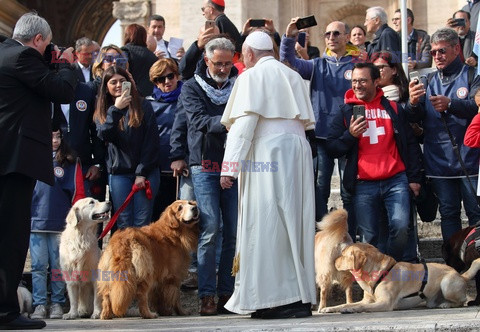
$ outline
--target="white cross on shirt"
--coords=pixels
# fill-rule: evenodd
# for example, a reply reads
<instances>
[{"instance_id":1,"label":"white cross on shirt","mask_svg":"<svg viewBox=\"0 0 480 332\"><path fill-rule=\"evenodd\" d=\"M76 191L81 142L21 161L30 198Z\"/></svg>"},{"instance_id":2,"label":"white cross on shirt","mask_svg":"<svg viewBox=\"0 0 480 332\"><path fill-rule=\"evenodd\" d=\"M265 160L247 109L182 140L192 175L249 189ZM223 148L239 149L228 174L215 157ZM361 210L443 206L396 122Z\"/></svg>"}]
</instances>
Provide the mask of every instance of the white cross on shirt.
<instances>
[{"instance_id":1,"label":"white cross on shirt","mask_svg":"<svg viewBox=\"0 0 480 332\"><path fill-rule=\"evenodd\" d=\"M369 137L370 141L370 144L377 144L378 142L378 136L383 135L385 135L385 128L383 127L376 127L376 121L368 121L368 126L367 130L363 133L362 137Z\"/></svg>"}]
</instances>

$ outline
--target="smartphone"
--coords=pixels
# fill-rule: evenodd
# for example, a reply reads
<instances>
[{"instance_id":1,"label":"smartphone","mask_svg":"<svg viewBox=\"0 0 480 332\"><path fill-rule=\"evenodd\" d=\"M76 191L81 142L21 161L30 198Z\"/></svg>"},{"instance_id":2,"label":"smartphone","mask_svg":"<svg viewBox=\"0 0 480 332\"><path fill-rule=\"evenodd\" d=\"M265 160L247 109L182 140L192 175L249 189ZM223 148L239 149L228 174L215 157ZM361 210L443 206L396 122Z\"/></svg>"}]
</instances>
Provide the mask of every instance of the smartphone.
<instances>
[{"instance_id":1,"label":"smartphone","mask_svg":"<svg viewBox=\"0 0 480 332\"><path fill-rule=\"evenodd\" d=\"M115 65L122 68L126 70L127 68L128 59L126 58L120 57L115 59Z\"/></svg>"},{"instance_id":2,"label":"smartphone","mask_svg":"<svg viewBox=\"0 0 480 332\"><path fill-rule=\"evenodd\" d=\"M416 81L416 84L419 84L420 82L420 75L418 71L414 71L409 73L410 81Z\"/></svg>"},{"instance_id":3,"label":"smartphone","mask_svg":"<svg viewBox=\"0 0 480 332\"><path fill-rule=\"evenodd\" d=\"M465 19L463 18L456 18L455 17L454 22L452 26L456 27L461 26L465 27Z\"/></svg>"},{"instance_id":4,"label":"smartphone","mask_svg":"<svg viewBox=\"0 0 480 332\"><path fill-rule=\"evenodd\" d=\"M265 19L251 19L249 22L250 27L264 27L265 25Z\"/></svg>"},{"instance_id":5,"label":"smartphone","mask_svg":"<svg viewBox=\"0 0 480 332\"><path fill-rule=\"evenodd\" d=\"M131 86L131 82L125 81L123 82L122 83L122 95L126 90L127 92L126 96L130 95Z\"/></svg>"},{"instance_id":6,"label":"smartphone","mask_svg":"<svg viewBox=\"0 0 480 332\"><path fill-rule=\"evenodd\" d=\"M317 24L316 20L314 15L311 15L311 16L300 18L297 20L296 25L297 29L304 29L312 26L316 26Z\"/></svg>"},{"instance_id":7,"label":"smartphone","mask_svg":"<svg viewBox=\"0 0 480 332\"><path fill-rule=\"evenodd\" d=\"M298 36L297 41L300 45L301 47L305 47L306 39L306 33L304 32L299 32Z\"/></svg>"},{"instance_id":8,"label":"smartphone","mask_svg":"<svg viewBox=\"0 0 480 332\"><path fill-rule=\"evenodd\" d=\"M353 119L355 120L359 118L362 115L365 120L365 106L363 105L354 105L353 108Z\"/></svg>"},{"instance_id":9,"label":"smartphone","mask_svg":"<svg viewBox=\"0 0 480 332\"><path fill-rule=\"evenodd\" d=\"M207 20L205 23L205 30L211 28L213 28L215 25L215 21L213 20Z\"/></svg>"}]
</instances>

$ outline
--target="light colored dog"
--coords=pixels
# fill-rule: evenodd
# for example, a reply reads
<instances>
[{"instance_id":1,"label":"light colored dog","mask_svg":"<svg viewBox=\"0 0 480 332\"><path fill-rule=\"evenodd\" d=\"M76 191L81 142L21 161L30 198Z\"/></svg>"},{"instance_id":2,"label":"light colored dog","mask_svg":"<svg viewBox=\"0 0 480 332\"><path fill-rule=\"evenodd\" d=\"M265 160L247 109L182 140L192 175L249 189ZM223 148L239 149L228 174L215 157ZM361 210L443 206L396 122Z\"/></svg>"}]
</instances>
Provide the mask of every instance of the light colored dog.
<instances>
[{"instance_id":1,"label":"light colored dog","mask_svg":"<svg viewBox=\"0 0 480 332\"><path fill-rule=\"evenodd\" d=\"M445 308L462 306L466 300L466 291L467 281L473 278L480 268L480 259L473 262L471 267L468 271L461 275L452 268L444 264L432 263L426 263L428 272L425 279L425 269L423 264L414 264L403 262L397 262L391 257L382 253L372 245L364 243L356 243L347 247L336 261L335 265L338 270L350 271L358 283L364 291L364 299L359 302L324 308L321 312L340 312L344 313L359 312L388 311L396 309L407 309L418 305L425 301L428 308L438 307Z\"/></svg>"},{"instance_id":2,"label":"light colored dog","mask_svg":"<svg viewBox=\"0 0 480 332\"><path fill-rule=\"evenodd\" d=\"M32 306L33 300L31 292L22 284L20 284L17 289L17 293L18 301L20 309L20 313L26 317L32 312Z\"/></svg>"},{"instance_id":3,"label":"light colored dog","mask_svg":"<svg viewBox=\"0 0 480 332\"><path fill-rule=\"evenodd\" d=\"M100 317L101 307L101 300L97 298L96 284L98 263L100 258L101 252L98 246L97 233L97 225L105 221L109 220L109 214L111 207L110 202L100 202L92 198L84 198L77 201L70 210L66 218L66 227L61 236L59 251L60 255L61 274L56 276L52 274L52 278L62 278L66 282L70 303L70 311L63 316L63 319L75 319L79 317L90 317L96 319Z\"/></svg>"},{"instance_id":4,"label":"light colored dog","mask_svg":"<svg viewBox=\"0 0 480 332\"><path fill-rule=\"evenodd\" d=\"M140 315L144 318L157 318L157 313L151 311L151 308L162 315L171 315L174 311L179 315L185 315L180 303L180 287L187 274L190 261L190 252L196 250L198 239L198 229L199 211L194 201L177 200L165 209L159 220L147 226L139 228L129 228L115 232L102 255L98 267L100 271L109 271L111 275L98 281L98 290L103 300L101 318L110 320L114 316L123 317L134 298L137 299Z\"/></svg>"},{"instance_id":5,"label":"light colored dog","mask_svg":"<svg viewBox=\"0 0 480 332\"><path fill-rule=\"evenodd\" d=\"M324 217L316 226L321 231L316 233L315 238L315 261L316 281L317 285L320 289L320 301L318 311L326 307L328 294L329 295L332 284L339 284L341 288L345 291L347 303L352 303L352 288L353 278L349 271L338 271L335 267L335 260L341 256L342 250L353 242L348 232L348 228L347 219L348 215L346 210L342 209L338 209L331 212Z\"/></svg>"}]
</instances>

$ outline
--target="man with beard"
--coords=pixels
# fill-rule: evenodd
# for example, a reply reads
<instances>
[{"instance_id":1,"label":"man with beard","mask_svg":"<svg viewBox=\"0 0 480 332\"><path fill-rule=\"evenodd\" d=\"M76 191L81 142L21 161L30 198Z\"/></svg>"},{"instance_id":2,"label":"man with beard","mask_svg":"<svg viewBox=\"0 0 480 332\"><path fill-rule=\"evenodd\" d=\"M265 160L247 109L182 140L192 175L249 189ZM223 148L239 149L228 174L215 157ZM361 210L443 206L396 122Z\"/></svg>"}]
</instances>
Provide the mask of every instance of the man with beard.
<instances>
[{"instance_id":1,"label":"man with beard","mask_svg":"<svg viewBox=\"0 0 480 332\"><path fill-rule=\"evenodd\" d=\"M353 196L353 204L359 232L364 242L377 246L380 241L379 236L380 222L384 222L383 211L386 211L389 234L389 239L386 253L398 261L402 260L404 251L410 251L407 247L416 245L408 242L408 234L410 203L410 189L417 197L420 187L421 151L408 122L406 113L400 105L385 98L381 89L377 87L381 71L371 63L356 63L352 75L352 88L345 93L345 103L330 124L327 142L327 151L338 157L346 154L346 164L343 185ZM352 115L354 107L363 106L364 115L355 119Z\"/></svg>"},{"instance_id":2,"label":"man with beard","mask_svg":"<svg viewBox=\"0 0 480 332\"><path fill-rule=\"evenodd\" d=\"M228 313L224 306L233 292L234 280L231 273L234 254L237 224L237 189L236 182L230 189L222 189L220 185L221 164L223 159L227 130L220 122L222 115L231 92L238 71L233 65L235 47L230 40L222 37L212 39L206 44L204 61L199 64L193 78L189 79L183 86L179 102L185 110L188 120L188 138L189 160L195 195L200 212L200 231L197 255L198 261L198 294L201 301L200 315L215 315L219 312ZM223 246L217 275L215 261L216 241L222 221ZM218 294L218 307L215 306L215 294Z\"/></svg>"}]
</instances>

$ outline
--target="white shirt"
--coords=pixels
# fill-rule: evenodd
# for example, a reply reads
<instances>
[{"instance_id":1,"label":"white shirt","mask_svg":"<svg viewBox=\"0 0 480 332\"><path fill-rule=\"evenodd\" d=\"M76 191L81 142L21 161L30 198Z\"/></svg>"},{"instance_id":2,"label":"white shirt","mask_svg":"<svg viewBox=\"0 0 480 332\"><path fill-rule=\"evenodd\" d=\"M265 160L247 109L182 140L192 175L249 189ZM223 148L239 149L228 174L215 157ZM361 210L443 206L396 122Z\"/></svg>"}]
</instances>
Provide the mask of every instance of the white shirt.
<instances>
[{"instance_id":1,"label":"white shirt","mask_svg":"<svg viewBox=\"0 0 480 332\"><path fill-rule=\"evenodd\" d=\"M89 82L90 80L90 67L87 67L83 66L79 61L78 64L82 71L82 73L85 79L85 82Z\"/></svg>"}]
</instances>

